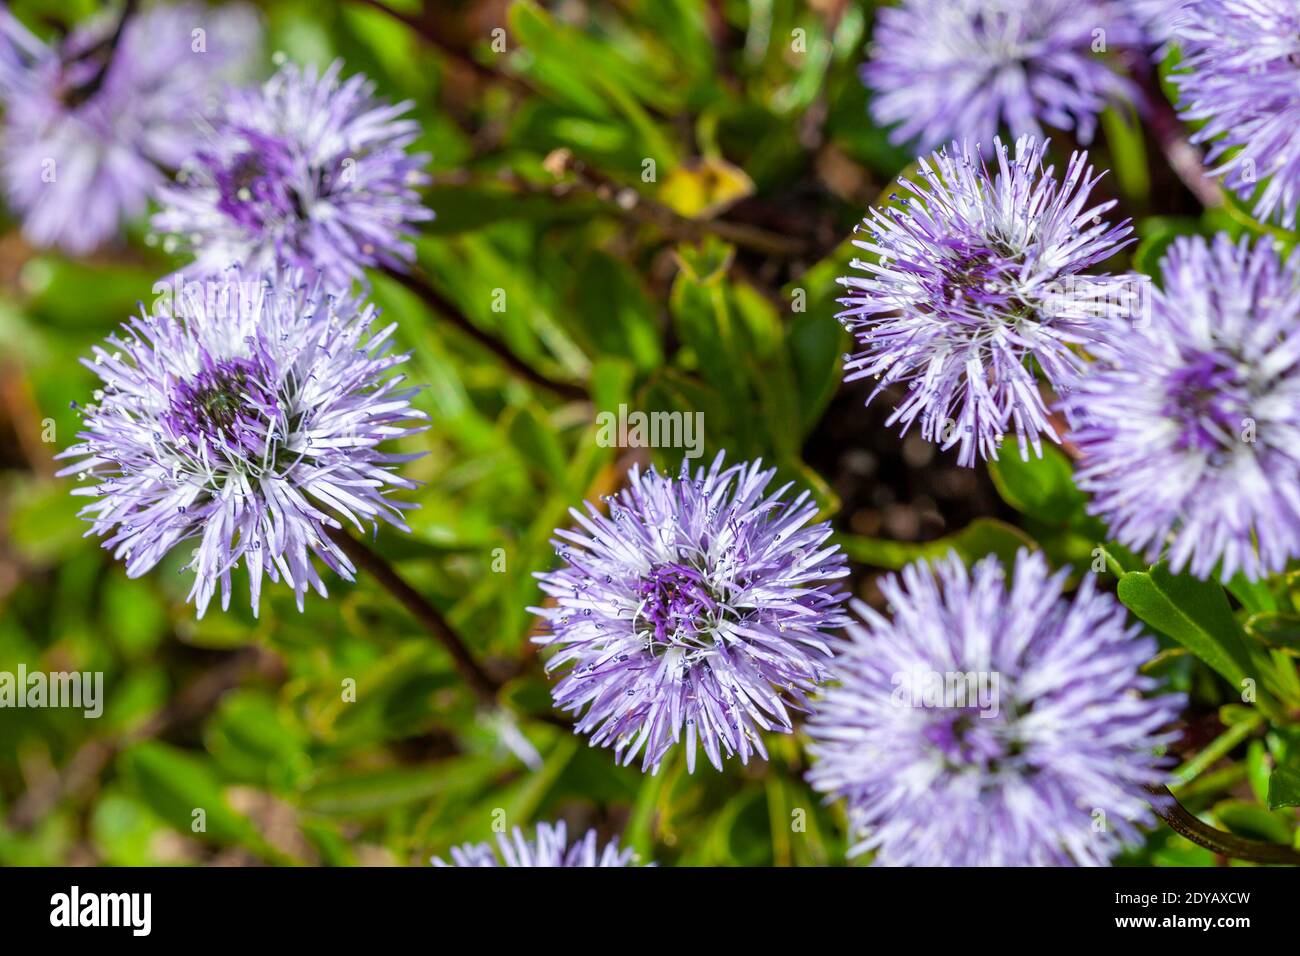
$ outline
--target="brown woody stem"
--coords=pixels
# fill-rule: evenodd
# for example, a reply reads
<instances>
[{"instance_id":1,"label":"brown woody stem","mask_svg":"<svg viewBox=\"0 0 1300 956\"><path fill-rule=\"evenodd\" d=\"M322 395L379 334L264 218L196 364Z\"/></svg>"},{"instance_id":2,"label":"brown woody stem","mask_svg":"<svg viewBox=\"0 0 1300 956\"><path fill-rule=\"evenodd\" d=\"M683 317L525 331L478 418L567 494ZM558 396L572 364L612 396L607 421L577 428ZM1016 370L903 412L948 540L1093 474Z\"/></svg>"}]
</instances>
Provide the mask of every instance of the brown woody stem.
<instances>
[{"instance_id":1,"label":"brown woody stem","mask_svg":"<svg viewBox=\"0 0 1300 956\"><path fill-rule=\"evenodd\" d=\"M434 606L400 576L386 559L344 530L326 528L329 537L357 567L364 570L374 578L449 652L460 675L483 700L495 705L499 687L498 683L484 671L457 633L438 609Z\"/></svg>"},{"instance_id":2,"label":"brown woody stem","mask_svg":"<svg viewBox=\"0 0 1300 956\"><path fill-rule=\"evenodd\" d=\"M1263 864L1300 864L1300 851L1287 846L1242 837L1208 826L1180 804L1171 791L1166 786L1149 786L1145 789L1158 799L1153 802L1153 809L1175 832L1192 842L1221 856Z\"/></svg>"},{"instance_id":3,"label":"brown woody stem","mask_svg":"<svg viewBox=\"0 0 1300 956\"><path fill-rule=\"evenodd\" d=\"M574 401L588 399L587 390L579 384L551 379L514 354L507 346L469 320L459 308L431 285L423 274L387 268L382 272L414 294L439 316L492 354L514 375L522 380L551 392L561 398Z\"/></svg>"}]
</instances>

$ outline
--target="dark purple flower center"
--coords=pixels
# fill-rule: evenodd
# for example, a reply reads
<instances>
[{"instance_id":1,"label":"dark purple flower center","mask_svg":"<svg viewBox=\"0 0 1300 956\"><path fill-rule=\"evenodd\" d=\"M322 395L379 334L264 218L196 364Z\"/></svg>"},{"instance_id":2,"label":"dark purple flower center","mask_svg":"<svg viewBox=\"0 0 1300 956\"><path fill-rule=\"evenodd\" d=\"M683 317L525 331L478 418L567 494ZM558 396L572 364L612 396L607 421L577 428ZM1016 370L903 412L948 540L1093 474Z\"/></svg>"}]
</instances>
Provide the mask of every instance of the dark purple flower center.
<instances>
[{"instance_id":1,"label":"dark purple flower center","mask_svg":"<svg viewBox=\"0 0 1300 956\"><path fill-rule=\"evenodd\" d=\"M960 308L991 309L1001 313L1012 313L1017 308L1006 275L1015 265L1015 256L1009 251L950 237L940 243L950 251L950 255L941 260L941 277L935 290L935 297L946 305Z\"/></svg>"},{"instance_id":2,"label":"dark purple flower center","mask_svg":"<svg viewBox=\"0 0 1300 956\"><path fill-rule=\"evenodd\" d=\"M218 208L242 227L259 232L273 222L307 218L302 199L292 184L293 165L291 153L287 145L278 139L257 132L243 132L248 148L227 160L207 157L214 168L214 177L219 193Z\"/></svg>"},{"instance_id":3,"label":"dark purple flower center","mask_svg":"<svg viewBox=\"0 0 1300 956\"><path fill-rule=\"evenodd\" d=\"M254 360L237 358L214 362L205 354L201 371L190 379L176 383L171 390L169 410L162 416L174 439L190 447L226 448L237 454L260 456L265 448L271 421L278 417L279 407L275 393L267 383L270 379L263 367Z\"/></svg>"},{"instance_id":4,"label":"dark purple flower center","mask_svg":"<svg viewBox=\"0 0 1300 956\"><path fill-rule=\"evenodd\" d=\"M1215 352L1199 352L1184 356L1183 364L1169 375L1167 382L1167 401L1161 413L1180 425L1181 430L1177 443L1179 450L1219 451L1233 448L1249 414L1252 401L1247 380L1242 373L1241 363L1231 356Z\"/></svg>"},{"instance_id":5,"label":"dark purple flower center","mask_svg":"<svg viewBox=\"0 0 1300 956\"><path fill-rule=\"evenodd\" d=\"M946 709L934 709L930 712L936 717L923 731L924 738L941 754L945 763L953 769L975 769L985 773L994 773L1022 752L1021 744L1007 737L1008 724L1003 718L982 716L978 707Z\"/></svg>"},{"instance_id":6,"label":"dark purple flower center","mask_svg":"<svg viewBox=\"0 0 1300 956\"><path fill-rule=\"evenodd\" d=\"M75 110L88 102L103 86L109 72L114 66L111 57L114 51L113 44L107 42L107 37L102 41L88 44L88 37L75 36L61 45L58 76L54 85L54 93L59 102L69 110Z\"/></svg>"},{"instance_id":7,"label":"dark purple flower center","mask_svg":"<svg viewBox=\"0 0 1300 956\"><path fill-rule=\"evenodd\" d=\"M641 604L637 618L638 627L648 634L651 652L661 651L670 646L685 644L699 646L697 636L710 630L708 626L718 609L718 603L702 574L689 566L674 563L656 566L638 585Z\"/></svg>"}]
</instances>

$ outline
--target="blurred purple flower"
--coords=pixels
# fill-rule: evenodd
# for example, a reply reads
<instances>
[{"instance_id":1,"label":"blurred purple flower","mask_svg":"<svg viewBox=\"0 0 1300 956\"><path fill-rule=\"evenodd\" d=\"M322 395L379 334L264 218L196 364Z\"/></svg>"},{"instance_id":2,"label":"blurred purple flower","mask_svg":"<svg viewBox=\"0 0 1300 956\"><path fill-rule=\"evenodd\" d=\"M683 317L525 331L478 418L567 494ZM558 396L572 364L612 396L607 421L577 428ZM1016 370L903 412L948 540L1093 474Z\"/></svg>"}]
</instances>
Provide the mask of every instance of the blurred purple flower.
<instances>
[{"instance_id":1,"label":"blurred purple flower","mask_svg":"<svg viewBox=\"0 0 1300 956\"><path fill-rule=\"evenodd\" d=\"M1289 559L1300 556L1300 254L1294 253L1283 263L1269 241L1235 244L1222 233L1210 244L1198 237L1177 239L1162 262L1164 289L1155 293L1150 326L1134 330L1124 349L1096 366L1065 407L1077 425L1071 436L1081 452L1078 484L1093 495L1093 507L1121 543L1146 552L1153 561L1167 545L1167 559L1175 572L1187 566L1200 578L1219 572L1225 581L1241 570L1250 579L1283 570Z\"/></svg>"},{"instance_id":2,"label":"blurred purple flower","mask_svg":"<svg viewBox=\"0 0 1300 956\"><path fill-rule=\"evenodd\" d=\"M642 769L656 770L667 751L685 734L687 767L693 772L698 739L712 765L721 770L723 755L766 755L759 731L792 732L787 706L803 707L806 692L825 678L829 655L824 633L848 620L838 607L844 596L823 583L848 574L839 546L825 544L832 531L827 523L809 524L818 511L805 490L790 502L783 498L790 485L765 493L776 469L762 470L760 462L724 466L720 453L709 468L671 478L633 468L627 488L609 501L609 518L588 503L589 515L570 510L580 529L557 531L563 568L538 576L555 606L529 609L548 620L553 632L535 641L560 648L548 668L573 667L552 691L556 706L576 712L587 709L574 729L591 735L592 745L613 746L617 757L628 765L643 749Z\"/></svg>"},{"instance_id":3,"label":"blurred purple flower","mask_svg":"<svg viewBox=\"0 0 1300 956\"><path fill-rule=\"evenodd\" d=\"M1198 0L1128 0L1134 16L1146 32L1150 45L1157 48L1159 56L1163 57L1166 43L1177 38L1183 28L1189 21L1189 8Z\"/></svg>"},{"instance_id":4,"label":"blurred purple flower","mask_svg":"<svg viewBox=\"0 0 1300 956\"><path fill-rule=\"evenodd\" d=\"M846 800L856 841L850 855L873 851L880 865L1032 866L1106 863L1151 815L1143 786L1163 781L1156 750L1177 735L1160 733L1182 709L1181 695L1144 697L1157 683L1137 670L1156 650L1155 641L1126 625L1124 608L1085 577L1072 601L1061 596L1067 569L1052 575L1040 554L1020 551L1008 589L1005 570L995 557L984 558L970 573L955 555L934 565L913 564L880 584L894 616L891 621L862 604L854 604L865 625L849 627L847 646L835 649L840 681L817 700L807 727L815 763L808 777L815 788Z\"/></svg>"},{"instance_id":5,"label":"blurred purple flower","mask_svg":"<svg viewBox=\"0 0 1300 956\"><path fill-rule=\"evenodd\" d=\"M403 424L426 416L409 404L416 389L402 386L403 376L387 374L407 358L388 354L393 325L372 333L375 307L322 295L288 275L277 278L232 271L225 279L188 285L178 301L161 301L156 314L135 317L84 363L104 381L85 410L80 440L59 457L79 459L59 473L97 481L72 493L94 497L82 513L133 578L146 573L183 541L193 542L191 599L201 617L219 583L223 610L229 605L232 571L241 560L247 567L252 608L257 612L263 573L292 587L300 609L308 587L327 593L311 555L350 581L354 568L324 532L345 518L359 528L380 518L405 530L400 511L413 506L385 498L387 488L415 486L392 472L396 464L418 456L385 454L377 446L416 430Z\"/></svg>"},{"instance_id":6,"label":"blurred purple flower","mask_svg":"<svg viewBox=\"0 0 1300 956\"><path fill-rule=\"evenodd\" d=\"M1014 139L1023 135L1043 136L1043 126L1074 131L1082 144L1091 141L1098 115L1107 104L1134 99L1137 90L1093 51L1140 46L1144 34L1123 3L1106 0L904 0L899 7L878 7L870 60L863 68L863 79L874 92L871 111L881 125L899 124L890 137L896 143L915 141L920 152L958 139L987 151L1002 128L1008 127Z\"/></svg>"},{"instance_id":7,"label":"blurred purple flower","mask_svg":"<svg viewBox=\"0 0 1300 956\"><path fill-rule=\"evenodd\" d=\"M125 221L144 213L150 192L165 180L165 168L175 168L199 142L199 116L224 79L243 71L254 55L261 36L255 14L247 7L235 6L218 11L196 4L158 5L130 18L115 46L113 40L118 20L100 16L52 46L36 38L6 9L0 9L0 94L6 110L0 160L9 204L23 218L25 237L37 247L56 246L72 254L87 254L116 235Z\"/></svg>"},{"instance_id":8,"label":"blurred purple flower","mask_svg":"<svg viewBox=\"0 0 1300 956\"><path fill-rule=\"evenodd\" d=\"M1183 119L1204 124L1192 137L1194 143L1209 143L1206 164L1220 163L1210 172L1224 177L1225 186L1246 200L1267 180L1255 201L1254 214L1259 219L1274 219L1290 230L1296 226L1300 186L1300 6L1292 0L1199 0L1187 8L1187 22L1178 35L1185 57L1172 78L1179 88Z\"/></svg>"},{"instance_id":9,"label":"blurred purple flower","mask_svg":"<svg viewBox=\"0 0 1300 956\"><path fill-rule=\"evenodd\" d=\"M598 846L596 830L592 829L570 847L567 843L566 824L562 821L555 824L538 823L535 840L527 840L519 827L514 827L511 840L504 834L497 835L499 854L489 843L465 844L451 849L452 862L448 863L439 857L434 857L431 862L436 867L626 867L634 865L635 852L630 848L619 849L617 837L602 849Z\"/></svg>"},{"instance_id":10,"label":"blurred purple flower","mask_svg":"<svg viewBox=\"0 0 1300 956\"><path fill-rule=\"evenodd\" d=\"M1077 275L1129 244L1129 220L1113 227L1101 219L1115 204L1114 200L1088 207L1090 192L1097 181L1084 153L1074 153L1062 182L1043 164L1045 144L1026 137L1017 142L1013 158L998 140L993 170L967 143L919 160L919 184L901 178L898 183L911 194L884 208L873 207L859 229L868 237L853 243L879 259L853 261L851 266L867 274L839 279L847 290L838 318L863 349L845 361L846 380L878 379L868 403L894 383L905 383L910 391L888 420L889 426L901 421L903 433L919 418L922 436L947 448L960 442L959 464L972 466L978 457L993 458L1009 423L1014 423L1022 457L1041 452L1040 433L1058 441L1027 359L1034 359L1053 388L1068 389L1084 368L1074 346L1102 343L1113 332L1113 317L1096 309L1122 299L1125 278Z\"/></svg>"},{"instance_id":11,"label":"blurred purple flower","mask_svg":"<svg viewBox=\"0 0 1300 956\"><path fill-rule=\"evenodd\" d=\"M397 267L414 258L413 224L434 216L422 203L417 187L427 182L428 154L410 154L405 150L421 133L417 121L399 118L413 106L408 102L390 105L373 97L374 84L359 74L340 82L341 60L321 73L288 63L260 88L232 91L215 121L210 141L185 163L177 182L159 191L164 208L152 221L158 231L173 234L168 243L189 246L197 258L188 274L217 274L232 262L260 270L282 262L321 276L330 288L343 289L364 278L363 266Z\"/></svg>"}]
</instances>

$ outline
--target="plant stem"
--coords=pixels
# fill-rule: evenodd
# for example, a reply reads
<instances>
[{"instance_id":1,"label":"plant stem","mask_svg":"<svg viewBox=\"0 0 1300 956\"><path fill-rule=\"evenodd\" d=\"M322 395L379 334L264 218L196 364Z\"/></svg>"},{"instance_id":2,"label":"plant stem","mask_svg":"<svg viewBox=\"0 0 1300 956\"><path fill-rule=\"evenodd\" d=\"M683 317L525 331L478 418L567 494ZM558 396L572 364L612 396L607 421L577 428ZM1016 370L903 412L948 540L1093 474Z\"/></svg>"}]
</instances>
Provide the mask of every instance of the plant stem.
<instances>
[{"instance_id":1,"label":"plant stem","mask_svg":"<svg viewBox=\"0 0 1300 956\"><path fill-rule=\"evenodd\" d=\"M634 222L651 226L673 241L697 243L709 234L725 241L772 257L795 258L812 253L810 243L802 238L788 236L749 224L730 221L724 218L692 219L621 184L562 149L553 152L544 165L555 175L572 174L576 184L602 202L610 212ZM516 178L516 188L529 186ZM557 190L551 189L551 195L558 195Z\"/></svg>"},{"instance_id":2,"label":"plant stem","mask_svg":"<svg viewBox=\"0 0 1300 956\"><path fill-rule=\"evenodd\" d=\"M129 21L136 11L138 0L126 0L120 17L112 34L83 54L86 57L102 55L103 59L96 72L86 83L75 90L77 102L85 102L101 88L114 59L126 27Z\"/></svg>"},{"instance_id":3,"label":"plant stem","mask_svg":"<svg viewBox=\"0 0 1300 956\"><path fill-rule=\"evenodd\" d=\"M1174 831L1194 843L1222 856L1263 864L1300 864L1300 851L1287 846L1237 836L1205 824L1183 806L1166 786L1149 786L1144 789L1160 800L1153 802L1153 809Z\"/></svg>"},{"instance_id":4,"label":"plant stem","mask_svg":"<svg viewBox=\"0 0 1300 956\"><path fill-rule=\"evenodd\" d=\"M579 384L554 380L541 373L516 355L504 344L471 322L458 307L432 286L422 273L401 271L393 268L384 268L382 272L418 297L437 314L499 359L513 375L529 383L547 390L566 400L586 400L588 396L585 388Z\"/></svg>"},{"instance_id":5,"label":"plant stem","mask_svg":"<svg viewBox=\"0 0 1300 956\"><path fill-rule=\"evenodd\" d=\"M1225 200L1221 186L1207 174L1199 151L1187 139L1181 120L1169 102L1151 65L1144 61L1132 64L1131 75L1144 93L1139 102L1139 110L1166 158L1170 167L1191 193L1208 209L1224 206Z\"/></svg>"},{"instance_id":6,"label":"plant stem","mask_svg":"<svg viewBox=\"0 0 1300 956\"><path fill-rule=\"evenodd\" d=\"M1189 783L1251 735L1264 723L1263 715L1253 712L1249 717L1229 728L1193 758L1189 760L1174 772L1174 779L1179 786Z\"/></svg>"},{"instance_id":7,"label":"plant stem","mask_svg":"<svg viewBox=\"0 0 1300 956\"><path fill-rule=\"evenodd\" d=\"M382 556L342 529L326 528L329 537L357 567L363 569L378 581L450 654L458 672L474 691L487 703L496 706L499 684L487 674L440 611L404 580Z\"/></svg>"}]
</instances>

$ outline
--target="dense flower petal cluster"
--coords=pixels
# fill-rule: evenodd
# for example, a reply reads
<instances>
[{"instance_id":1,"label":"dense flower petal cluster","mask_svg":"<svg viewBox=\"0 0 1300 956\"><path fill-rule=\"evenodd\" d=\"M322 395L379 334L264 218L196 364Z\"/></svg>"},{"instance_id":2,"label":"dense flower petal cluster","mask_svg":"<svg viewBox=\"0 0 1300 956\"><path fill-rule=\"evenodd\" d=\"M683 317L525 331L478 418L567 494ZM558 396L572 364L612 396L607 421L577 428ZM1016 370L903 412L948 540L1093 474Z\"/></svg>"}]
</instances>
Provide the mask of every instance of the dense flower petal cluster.
<instances>
[{"instance_id":1,"label":"dense flower petal cluster","mask_svg":"<svg viewBox=\"0 0 1300 956\"><path fill-rule=\"evenodd\" d=\"M898 124L891 137L898 143L916 141L920 150L929 150L956 139L988 148L1004 126L1015 136L1043 136L1043 126L1074 131L1080 142L1090 142L1098 114L1110 103L1128 100L1135 94L1129 83L1094 51L1141 45L1143 31L1124 3L1105 0L906 0L899 7L879 6L870 60L863 69L864 80L874 92L872 112L881 125Z\"/></svg>"},{"instance_id":2,"label":"dense flower petal cluster","mask_svg":"<svg viewBox=\"0 0 1300 956\"><path fill-rule=\"evenodd\" d=\"M1193 136L1193 142L1208 144L1207 164L1218 164L1211 172L1224 177L1225 185L1244 199L1255 197L1254 214L1261 219L1274 219L1289 229L1296 227L1300 190L1300 7L1291 0L1199 0L1188 7L1179 38L1185 57L1173 78L1179 87L1183 119L1204 124Z\"/></svg>"},{"instance_id":3,"label":"dense flower petal cluster","mask_svg":"<svg viewBox=\"0 0 1300 956\"><path fill-rule=\"evenodd\" d=\"M217 274L233 262L258 270L282 263L321 276L331 288L343 289L364 278L364 266L398 267L414 257L413 224L433 217L422 204L417 188L427 182L427 154L409 154L406 149L420 134L417 122L401 118L412 106L407 102L391 105L373 97L373 84L360 74L341 81L342 62L336 61L322 73L287 63L260 88L231 91L214 122L209 142L188 159L176 183L159 191L164 209L154 217L153 227L192 249L196 259L188 274Z\"/></svg>"},{"instance_id":4,"label":"dense flower petal cluster","mask_svg":"<svg viewBox=\"0 0 1300 956\"><path fill-rule=\"evenodd\" d=\"M906 429L919 420L922 436L947 448L960 443L959 463L972 466L977 457L994 458L1005 431L1013 426L1024 457L1030 445L1041 455L1040 434L1058 440L1028 361L1034 359L1049 384L1059 391L1073 386L1084 367L1075 347L1103 343L1135 299L1125 278L1079 275L1128 244L1129 222L1111 225L1101 219L1115 201L1089 206L1089 195L1097 180L1084 154L1073 154L1062 181L1044 161L1045 143L1022 137L1012 154L998 141L993 168L967 143L919 161L919 182L899 179L908 195L889 207L871 209L854 244L875 258L851 262L862 274L840 279L847 291L839 318L862 348L845 362L846 380L878 379L869 401L896 383L909 390L888 421Z\"/></svg>"},{"instance_id":5,"label":"dense flower petal cluster","mask_svg":"<svg viewBox=\"0 0 1300 956\"><path fill-rule=\"evenodd\" d=\"M1124 608L1085 578L1072 601L1061 596L1067 569L1052 576L1042 556L1021 551L1009 583L997 558L984 558L969 572L955 556L934 565L912 565L882 583L893 620L857 604L865 624L849 628L849 641L835 653L839 682L816 701L808 729L815 763L808 777L816 788L845 799L857 840L851 853L873 852L881 865L1057 865L1106 863L1151 815L1143 787L1162 781L1156 751L1171 738L1161 730L1176 718L1183 701L1178 695L1142 696L1156 685L1137 670L1155 651L1155 642L1126 624Z\"/></svg>"},{"instance_id":6,"label":"dense flower petal cluster","mask_svg":"<svg viewBox=\"0 0 1300 956\"><path fill-rule=\"evenodd\" d=\"M195 4L153 6L128 20L119 38L115 36L116 18L96 18L51 46L31 34L7 9L0 10L0 95L6 108L0 157L9 205L23 217L25 235L32 244L84 255L117 235L124 221L143 214L150 194L200 141L199 116L223 81L244 71L261 38L256 16L242 5L218 10Z\"/></svg>"},{"instance_id":7,"label":"dense flower petal cluster","mask_svg":"<svg viewBox=\"0 0 1300 956\"><path fill-rule=\"evenodd\" d=\"M684 736L687 767L694 769L697 743L719 770L724 756L766 755L759 731L792 731L788 707L804 705L806 692L825 678L830 655L824 633L846 622L839 606L844 596L825 584L848 573L827 523L810 523L818 511L806 490L790 501L783 498L790 485L768 494L775 469L764 470L759 462L724 466L721 453L710 466L674 478L632 469L625 489L609 501L608 517L589 503L587 515L572 509L578 529L558 531L556 544L565 565L539 577L552 606L530 609L548 620L552 632L534 640L559 649L548 667L571 669L552 691L556 705L566 710L583 711L575 730L590 734L592 744L611 746L626 765L643 752L642 769L657 769L665 753Z\"/></svg>"},{"instance_id":8,"label":"dense flower petal cluster","mask_svg":"<svg viewBox=\"0 0 1300 956\"><path fill-rule=\"evenodd\" d=\"M252 607L257 610L263 574L294 589L300 609L308 587L327 593L312 556L350 581L353 568L325 531L347 521L360 529L381 519L402 528L401 504L384 497L389 488L414 488L414 483L393 473L394 465L411 457L381 452L380 443L411 433L408 423L426 417L409 403L415 392L393 371L407 356L388 353L394 325L372 331L376 310L358 301L332 298L294 276L231 272L224 279L187 285L182 295L162 299L155 311L132 319L85 363L104 381L84 413L79 440L61 456L78 460L61 472L94 482L73 492L93 497L82 513L133 578L146 572L183 541L193 543L191 598L201 616L219 586L223 609L229 605L232 572L241 561L247 569Z\"/></svg>"},{"instance_id":9,"label":"dense flower petal cluster","mask_svg":"<svg viewBox=\"0 0 1300 956\"><path fill-rule=\"evenodd\" d=\"M1072 436L1082 455L1077 478L1119 541L1157 558L1167 545L1167 559L1176 572L1187 566L1199 577L1220 573L1225 580L1240 571L1250 578L1283 570L1289 559L1300 556L1300 254L1282 260L1269 241L1234 243L1222 233L1211 244L1200 238L1178 239L1162 262L1164 288L1153 295L1151 324L1134 330L1126 348L1098 366L1066 404L1079 424Z\"/></svg>"},{"instance_id":10,"label":"dense flower petal cluster","mask_svg":"<svg viewBox=\"0 0 1300 956\"><path fill-rule=\"evenodd\" d=\"M588 830L584 837L571 845L567 843L566 824L562 821L555 824L541 823L537 825L535 839L526 839L520 827L514 827L511 838L502 833L498 837L499 853L488 843L466 844L452 849L450 864L439 857L432 858L432 865L439 867L626 867L634 865L635 852L630 848L619 848L617 837L601 848L595 829Z\"/></svg>"}]
</instances>

